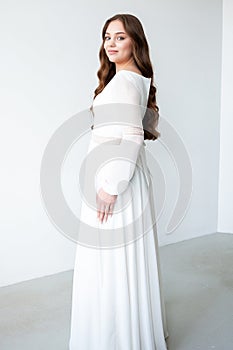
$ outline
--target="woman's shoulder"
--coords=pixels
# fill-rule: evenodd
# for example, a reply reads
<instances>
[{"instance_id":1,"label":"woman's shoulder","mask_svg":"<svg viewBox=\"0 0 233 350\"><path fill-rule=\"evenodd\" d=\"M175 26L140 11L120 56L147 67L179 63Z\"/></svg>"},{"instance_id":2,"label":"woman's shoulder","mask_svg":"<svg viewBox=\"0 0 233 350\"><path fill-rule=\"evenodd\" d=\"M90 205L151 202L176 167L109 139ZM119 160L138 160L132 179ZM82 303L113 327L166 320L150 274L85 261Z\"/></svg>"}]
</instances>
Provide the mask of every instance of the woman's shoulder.
<instances>
[{"instance_id":1,"label":"woman's shoulder","mask_svg":"<svg viewBox=\"0 0 233 350\"><path fill-rule=\"evenodd\" d=\"M150 78L148 78L142 75L139 71L134 70L130 70L122 69L118 71L117 70L116 75L120 75L118 74L122 75L123 74L125 76L129 76L127 77L131 76L135 78L139 78L140 79L144 78L145 79L150 80Z\"/></svg>"},{"instance_id":2,"label":"woman's shoulder","mask_svg":"<svg viewBox=\"0 0 233 350\"><path fill-rule=\"evenodd\" d=\"M112 84L110 84L110 86L115 87L115 86L124 88L124 86L129 88L134 86L135 88L139 88L140 91L142 86L147 87L150 85L151 79L149 78L144 77L143 75L133 71L129 70L122 69L118 71L117 71L113 77L112 80Z\"/></svg>"},{"instance_id":3,"label":"woman's shoulder","mask_svg":"<svg viewBox=\"0 0 233 350\"><path fill-rule=\"evenodd\" d=\"M135 72L131 71L123 70L124 69L117 71L110 81L105 87L102 92L98 95L95 101L94 105L100 104L113 103L142 104L144 104L147 97L150 85L150 78L147 78Z\"/></svg>"},{"instance_id":4,"label":"woman's shoulder","mask_svg":"<svg viewBox=\"0 0 233 350\"><path fill-rule=\"evenodd\" d=\"M122 69L118 71L114 74L116 75L112 78L114 78L117 80L122 80L136 82L150 82L151 79L146 77L139 73L135 71Z\"/></svg>"}]
</instances>

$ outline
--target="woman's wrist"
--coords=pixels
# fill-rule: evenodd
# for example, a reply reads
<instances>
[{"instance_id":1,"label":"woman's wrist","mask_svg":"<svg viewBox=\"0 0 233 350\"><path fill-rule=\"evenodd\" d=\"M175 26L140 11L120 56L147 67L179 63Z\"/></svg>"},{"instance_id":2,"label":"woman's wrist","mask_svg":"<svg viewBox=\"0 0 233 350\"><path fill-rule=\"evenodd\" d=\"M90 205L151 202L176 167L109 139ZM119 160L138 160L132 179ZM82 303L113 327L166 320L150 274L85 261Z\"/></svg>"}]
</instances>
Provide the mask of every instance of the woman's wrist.
<instances>
[{"instance_id":1,"label":"woman's wrist","mask_svg":"<svg viewBox=\"0 0 233 350\"><path fill-rule=\"evenodd\" d=\"M115 201L117 197L117 195L114 195L110 194L107 192L101 187L98 192L99 197L104 201L110 203L116 202Z\"/></svg>"}]
</instances>

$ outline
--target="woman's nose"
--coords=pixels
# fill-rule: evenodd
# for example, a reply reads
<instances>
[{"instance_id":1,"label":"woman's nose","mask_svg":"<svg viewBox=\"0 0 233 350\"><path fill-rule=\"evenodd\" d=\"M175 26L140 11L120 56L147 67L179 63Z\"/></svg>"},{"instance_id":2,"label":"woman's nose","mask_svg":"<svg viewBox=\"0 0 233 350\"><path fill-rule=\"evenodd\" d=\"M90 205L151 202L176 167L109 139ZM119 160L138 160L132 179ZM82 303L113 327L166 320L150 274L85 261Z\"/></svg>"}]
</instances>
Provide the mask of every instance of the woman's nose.
<instances>
[{"instance_id":1,"label":"woman's nose","mask_svg":"<svg viewBox=\"0 0 233 350\"><path fill-rule=\"evenodd\" d=\"M110 39L108 43L109 43L109 46L115 46L115 41L112 37L112 39Z\"/></svg>"}]
</instances>

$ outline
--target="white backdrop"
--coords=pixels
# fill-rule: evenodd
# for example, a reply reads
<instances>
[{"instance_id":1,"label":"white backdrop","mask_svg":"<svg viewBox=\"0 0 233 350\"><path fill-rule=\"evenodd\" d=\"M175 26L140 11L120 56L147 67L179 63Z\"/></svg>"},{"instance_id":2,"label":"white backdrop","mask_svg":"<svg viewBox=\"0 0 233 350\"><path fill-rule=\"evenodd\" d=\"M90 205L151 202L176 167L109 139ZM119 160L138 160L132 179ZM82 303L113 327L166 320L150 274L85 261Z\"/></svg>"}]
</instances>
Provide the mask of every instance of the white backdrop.
<instances>
[{"instance_id":1,"label":"white backdrop","mask_svg":"<svg viewBox=\"0 0 233 350\"><path fill-rule=\"evenodd\" d=\"M233 47L232 43L233 33L233 0L223 0L223 30L222 53L222 82L221 105L221 123L220 127L221 133L219 179L219 211L218 232L224 232L233 233L233 163L232 159L233 143L233 105L232 101L233 89L233 71L232 67L233 57Z\"/></svg>"},{"instance_id":2,"label":"white backdrop","mask_svg":"<svg viewBox=\"0 0 233 350\"><path fill-rule=\"evenodd\" d=\"M20 2L10 1L1 5L0 17L1 53L0 79L1 89L1 174L1 212L0 261L1 267L0 282L1 286L74 268L75 244L66 238L53 226L43 208L40 193L40 166L44 150L51 136L58 127L76 113L89 107L97 81L96 72L99 66L98 55L102 26L107 18L116 13L132 13L139 17L143 24L151 47L151 56L155 71L156 84L158 88L158 102L162 116L166 118L182 139L189 153L193 170L193 192L189 210L179 227L170 234L166 234L166 226L172 213L178 190L178 181L175 167L168 155L159 142L148 143L148 148L158 159L165 174L167 190L164 210L158 223L158 232L160 245L171 243L218 231L218 195L221 79L222 5L220 0L158 1L146 0L140 3L132 0L125 1L119 0L116 5L103 0L97 9L97 3L92 0L83 3L76 1L61 1L33 2L24 0ZM219 227L225 227L222 222Z\"/></svg>"}]
</instances>

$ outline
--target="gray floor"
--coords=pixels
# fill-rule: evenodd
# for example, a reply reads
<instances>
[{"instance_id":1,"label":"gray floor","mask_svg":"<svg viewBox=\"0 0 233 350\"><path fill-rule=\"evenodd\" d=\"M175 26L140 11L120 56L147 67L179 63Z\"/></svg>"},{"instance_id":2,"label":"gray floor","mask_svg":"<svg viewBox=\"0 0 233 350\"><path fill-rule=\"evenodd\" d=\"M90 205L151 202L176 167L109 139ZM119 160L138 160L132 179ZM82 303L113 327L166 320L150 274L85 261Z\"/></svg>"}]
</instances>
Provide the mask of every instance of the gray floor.
<instances>
[{"instance_id":1,"label":"gray floor","mask_svg":"<svg viewBox=\"0 0 233 350\"><path fill-rule=\"evenodd\" d=\"M169 331L168 345L170 350L188 350L197 349L206 350L210 349L227 350L233 350L233 235L218 233L166 246L160 248L160 256L162 267L167 318ZM17 284L12 286L0 288L0 350L68 350L69 330L71 301L72 271Z\"/></svg>"}]
</instances>

